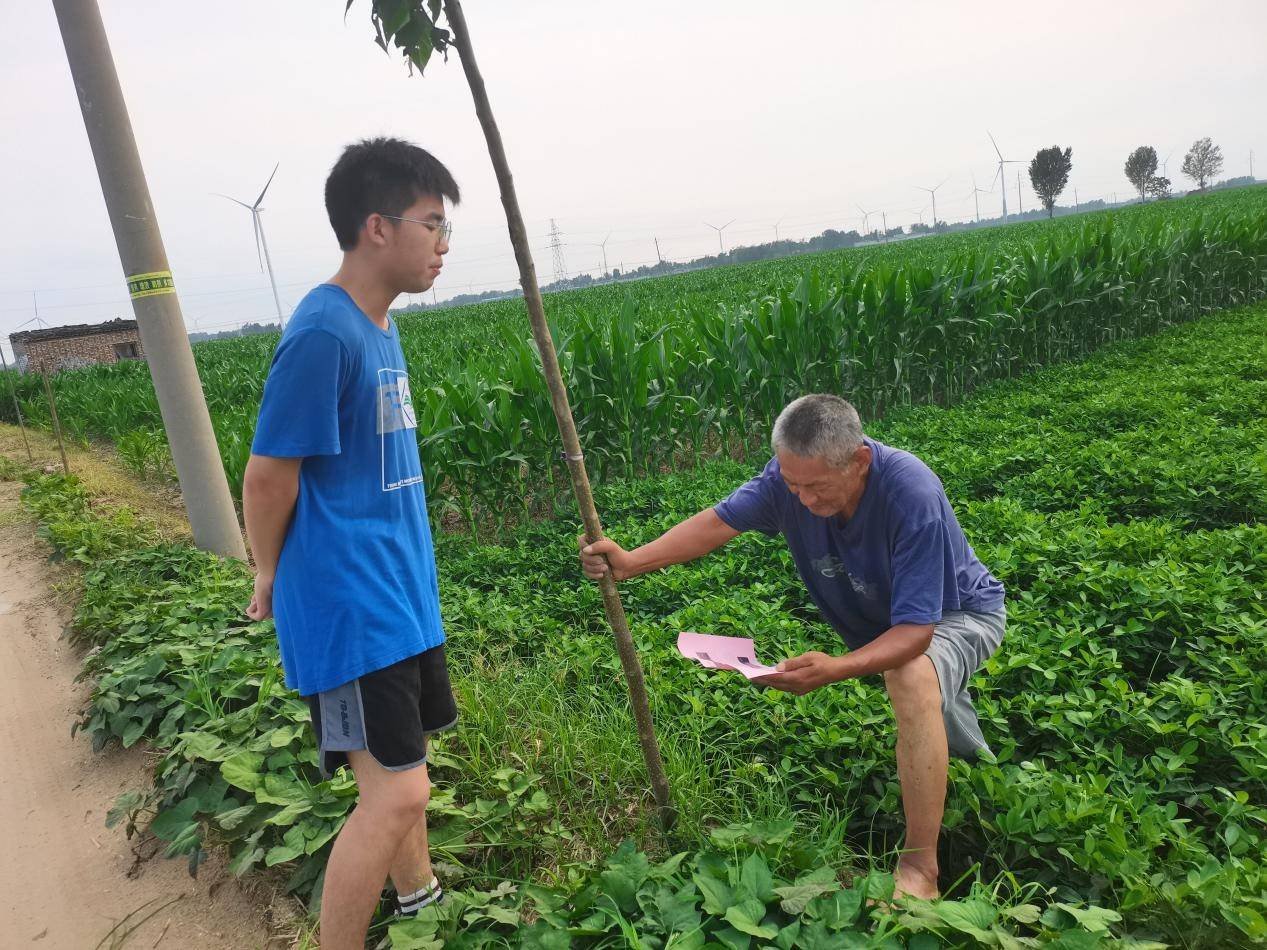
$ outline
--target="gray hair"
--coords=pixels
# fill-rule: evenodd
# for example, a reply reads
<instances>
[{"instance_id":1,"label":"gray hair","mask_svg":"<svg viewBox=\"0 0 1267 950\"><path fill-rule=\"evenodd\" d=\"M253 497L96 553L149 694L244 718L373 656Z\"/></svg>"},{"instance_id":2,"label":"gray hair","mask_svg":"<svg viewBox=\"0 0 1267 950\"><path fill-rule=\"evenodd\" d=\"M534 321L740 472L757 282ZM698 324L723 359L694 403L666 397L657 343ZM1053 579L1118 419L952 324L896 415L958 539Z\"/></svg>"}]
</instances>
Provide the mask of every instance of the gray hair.
<instances>
[{"instance_id":1,"label":"gray hair","mask_svg":"<svg viewBox=\"0 0 1267 950\"><path fill-rule=\"evenodd\" d=\"M832 467L845 468L864 438L857 410L846 400L832 394L810 394L796 399L784 408L774 423L771 441L774 452L785 451L806 458L821 457Z\"/></svg>"}]
</instances>

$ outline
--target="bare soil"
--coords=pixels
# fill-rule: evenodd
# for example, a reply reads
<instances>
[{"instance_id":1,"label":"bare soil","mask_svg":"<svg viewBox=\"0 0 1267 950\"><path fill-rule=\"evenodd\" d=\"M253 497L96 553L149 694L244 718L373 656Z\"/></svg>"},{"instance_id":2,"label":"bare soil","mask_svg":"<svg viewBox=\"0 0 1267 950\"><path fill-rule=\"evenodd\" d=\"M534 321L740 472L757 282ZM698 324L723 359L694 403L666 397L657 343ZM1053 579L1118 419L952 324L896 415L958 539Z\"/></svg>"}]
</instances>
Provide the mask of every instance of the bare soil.
<instances>
[{"instance_id":1,"label":"bare soil","mask_svg":"<svg viewBox=\"0 0 1267 950\"><path fill-rule=\"evenodd\" d=\"M250 892L224 871L224 856L214 854L193 880L183 859L165 860L159 842L142 833L128 840L122 827L105 828L105 815L119 793L148 787L152 753L138 747L127 750L110 747L95 755L86 738L70 736L90 687L74 681L83 658L61 637L70 615L57 588L71 573L48 562L49 548L39 540L18 501L19 484L0 481L0 762L5 770L0 780L0 944L6 947L61 948L283 948L293 943L295 913L268 882L256 882Z\"/></svg>"}]
</instances>

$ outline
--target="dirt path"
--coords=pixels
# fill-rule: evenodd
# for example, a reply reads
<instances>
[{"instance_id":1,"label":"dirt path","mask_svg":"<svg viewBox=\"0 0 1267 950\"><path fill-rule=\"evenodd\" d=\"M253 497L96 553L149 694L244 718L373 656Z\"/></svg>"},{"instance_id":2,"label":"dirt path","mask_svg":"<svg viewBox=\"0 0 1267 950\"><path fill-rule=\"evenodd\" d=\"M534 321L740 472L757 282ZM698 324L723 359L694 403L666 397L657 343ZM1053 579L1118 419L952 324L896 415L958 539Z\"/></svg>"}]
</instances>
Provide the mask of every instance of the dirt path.
<instances>
[{"instance_id":1,"label":"dirt path","mask_svg":"<svg viewBox=\"0 0 1267 950\"><path fill-rule=\"evenodd\" d=\"M58 579L18 502L18 484L0 481L0 769L0 946L45 950L109 948L281 948L290 941L270 937L264 902L244 892L214 857L192 880L182 860L144 859L154 851L153 842L127 840L121 828L106 829L104 816L119 793L147 785L146 753L138 748L93 754L88 740L69 734L89 687L72 682L81 664L76 652L59 639L67 617L49 588ZM171 903L124 938L126 928L173 899ZM139 908L129 921L108 937L115 924Z\"/></svg>"}]
</instances>

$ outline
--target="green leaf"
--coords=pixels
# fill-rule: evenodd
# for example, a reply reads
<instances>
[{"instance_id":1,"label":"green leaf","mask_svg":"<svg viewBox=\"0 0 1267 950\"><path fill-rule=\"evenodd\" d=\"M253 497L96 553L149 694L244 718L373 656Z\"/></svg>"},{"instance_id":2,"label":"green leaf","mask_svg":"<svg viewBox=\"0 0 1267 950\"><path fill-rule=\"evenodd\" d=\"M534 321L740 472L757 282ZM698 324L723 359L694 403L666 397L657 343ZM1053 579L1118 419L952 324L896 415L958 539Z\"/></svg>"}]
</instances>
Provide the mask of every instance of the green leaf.
<instances>
[{"instance_id":1,"label":"green leaf","mask_svg":"<svg viewBox=\"0 0 1267 950\"><path fill-rule=\"evenodd\" d=\"M827 927L832 930L839 930L852 925L856 920L863 905L864 897L862 892L851 888L820 897L810 902L806 909L811 916L816 917Z\"/></svg>"},{"instance_id":2,"label":"green leaf","mask_svg":"<svg viewBox=\"0 0 1267 950\"><path fill-rule=\"evenodd\" d=\"M518 911L513 909L494 905L490 905L481 911L487 917L499 923L517 927L521 924L521 917Z\"/></svg>"},{"instance_id":3,"label":"green leaf","mask_svg":"<svg viewBox=\"0 0 1267 950\"><path fill-rule=\"evenodd\" d=\"M144 733L147 724L146 721L138 719L129 720L121 735L121 740L122 744L125 748L130 747L138 741Z\"/></svg>"},{"instance_id":4,"label":"green leaf","mask_svg":"<svg viewBox=\"0 0 1267 950\"><path fill-rule=\"evenodd\" d=\"M722 916L734 900L732 889L726 884L710 876L698 872L693 875L693 880L703 896L703 908L706 913L716 916Z\"/></svg>"},{"instance_id":5,"label":"green leaf","mask_svg":"<svg viewBox=\"0 0 1267 950\"><path fill-rule=\"evenodd\" d=\"M633 912L638 907L636 898L638 885L623 868L610 868L600 873L599 877L602 883L602 889L616 904L621 910L627 913Z\"/></svg>"},{"instance_id":6,"label":"green leaf","mask_svg":"<svg viewBox=\"0 0 1267 950\"><path fill-rule=\"evenodd\" d=\"M224 758L224 744L222 740L212 734L203 732L183 732L178 737L182 742L182 750L186 758L213 761L218 761Z\"/></svg>"},{"instance_id":7,"label":"green leaf","mask_svg":"<svg viewBox=\"0 0 1267 950\"><path fill-rule=\"evenodd\" d=\"M740 874L740 885L745 886L752 895L764 904L775 897L772 875L764 858L759 852L754 851L742 864Z\"/></svg>"},{"instance_id":8,"label":"green leaf","mask_svg":"<svg viewBox=\"0 0 1267 950\"><path fill-rule=\"evenodd\" d=\"M388 930L391 947L395 950L444 950L445 940L436 936L437 924L435 918L415 918L391 921Z\"/></svg>"},{"instance_id":9,"label":"green leaf","mask_svg":"<svg viewBox=\"0 0 1267 950\"><path fill-rule=\"evenodd\" d=\"M186 798L175 805L161 811L150 824L150 831L157 837L165 841L172 841L193 822L193 817L197 809L198 803L197 798Z\"/></svg>"},{"instance_id":10,"label":"green leaf","mask_svg":"<svg viewBox=\"0 0 1267 950\"><path fill-rule=\"evenodd\" d=\"M298 802L287 805L266 819L264 824L279 826L285 826L293 824L299 817L312 809L312 804L308 802Z\"/></svg>"},{"instance_id":11,"label":"green leaf","mask_svg":"<svg viewBox=\"0 0 1267 950\"><path fill-rule=\"evenodd\" d=\"M282 844L275 846L268 851L265 857L265 864L270 867L285 862L295 860L304 854L304 849L306 844L304 830L301 826L293 826L288 829L283 838Z\"/></svg>"},{"instance_id":12,"label":"green leaf","mask_svg":"<svg viewBox=\"0 0 1267 950\"><path fill-rule=\"evenodd\" d=\"M944 922L959 931L980 939L985 939L997 918L997 914L993 906L983 901L975 900L965 901L939 901L932 905L934 913Z\"/></svg>"},{"instance_id":13,"label":"green leaf","mask_svg":"<svg viewBox=\"0 0 1267 950\"><path fill-rule=\"evenodd\" d=\"M1247 936L1256 939L1267 937L1267 919L1258 911L1244 903L1237 906L1221 906L1220 911L1225 918Z\"/></svg>"},{"instance_id":14,"label":"green leaf","mask_svg":"<svg viewBox=\"0 0 1267 950\"><path fill-rule=\"evenodd\" d=\"M223 830L230 831L234 830L254 812L256 807L253 803L236 807L232 807L216 815L214 820Z\"/></svg>"},{"instance_id":15,"label":"green leaf","mask_svg":"<svg viewBox=\"0 0 1267 950\"><path fill-rule=\"evenodd\" d=\"M868 936L851 931L831 931L822 920L815 920L803 925L798 938L797 947L803 950L860 950L873 946Z\"/></svg>"},{"instance_id":16,"label":"green leaf","mask_svg":"<svg viewBox=\"0 0 1267 950\"><path fill-rule=\"evenodd\" d=\"M303 854L302 847L285 844L280 844L269 849L265 857L265 865L270 867L299 858Z\"/></svg>"},{"instance_id":17,"label":"green leaf","mask_svg":"<svg viewBox=\"0 0 1267 950\"><path fill-rule=\"evenodd\" d=\"M553 928L544 922L539 920L530 928L521 929L518 935L519 947L523 950L570 950L572 941L567 931ZM397 949L393 937L393 950Z\"/></svg>"},{"instance_id":18,"label":"green leaf","mask_svg":"<svg viewBox=\"0 0 1267 950\"><path fill-rule=\"evenodd\" d=\"M1094 906L1081 907L1066 903L1054 902L1040 918L1045 925L1059 929L1064 926L1059 917L1061 913L1068 915L1081 927L1093 933L1107 933L1111 925L1121 921L1121 914L1115 911Z\"/></svg>"},{"instance_id":19,"label":"green leaf","mask_svg":"<svg viewBox=\"0 0 1267 950\"><path fill-rule=\"evenodd\" d=\"M670 888L661 886L656 892L655 903L658 916L666 931L671 932L688 932L700 927L702 918L696 908L694 901L678 896Z\"/></svg>"},{"instance_id":20,"label":"green leaf","mask_svg":"<svg viewBox=\"0 0 1267 950\"><path fill-rule=\"evenodd\" d=\"M248 871L253 869L254 865L265 855L265 850L253 844L249 844L240 849L227 866L230 873L239 878Z\"/></svg>"},{"instance_id":21,"label":"green leaf","mask_svg":"<svg viewBox=\"0 0 1267 950\"><path fill-rule=\"evenodd\" d=\"M805 909L808 903L818 896L831 892L838 889L838 885L813 882L801 884L796 884L774 888L775 894L781 898L780 906L784 912L794 916L799 916Z\"/></svg>"},{"instance_id":22,"label":"green leaf","mask_svg":"<svg viewBox=\"0 0 1267 950\"><path fill-rule=\"evenodd\" d=\"M723 848L732 848L741 843L756 846L780 844L785 843L790 837L795 827L795 823L791 819L735 824L714 830L710 836L714 843Z\"/></svg>"},{"instance_id":23,"label":"green leaf","mask_svg":"<svg viewBox=\"0 0 1267 950\"><path fill-rule=\"evenodd\" d=\"M130 815L139 808L143 800L143 794L134 791L122 794L116 798L114 803L107 813L105 823L107 828L113 828L122 820Z\"/></svg>"},{"instance_id":24,"label":"green leaf","mask_svg":"<svg viewBox=\"0 0 1267 950\"><path fill-rule=\"evenodd\" d=\"M264 780L260 772L264 759L262 754L245 751L241 751L231 756L220 764L221 775L233 786L251 792L256 792L262 785Z\"/></svg>"},{"instance_id":25,"label":"green leaf","mask_svg":"<svg viewBox=\"0 0 1267 950\"><path fill-rule=\"evenodd\" d=\"M726 927L713 932L711 936L720 942L730 950L748 950L751 944L751 936L741 932L732 927Z\"/></svg>"},{"instance_id":26,"label":"green leaf","mask_svg":"<svg viewBox=\"0 0 1267 950\"><path fill-rule=\"evenodd\" d=\"M263 803L284 805L301 804L312 804L309 790L289 774L263 771L262 787L256 787L256 799Z\"/></svg>"},{"instance_id":27,"label":"green leaf","mask_svg":"<svg viewBox=\"0 0 1267 950\"><path fill-rule=\"evenodd\" d=\"M747 900L740 904L733 905L726 910L725 919L740 932L765 940L775 937L780 929L774 925L762 926L762 920L765 915L765 906L760 900Z\"/></svg>"},{"instance_id":28,"label":"green leaf","mask_svg":"<svg viewBox=\"0 0 1267 950\"><path fill-rule=\"evenodd\" d=\"M1103 940L1097 935L1083 931L1067 931L1060 934L1044 946L1058 950L1100 950L1104 945Z\"/></svg>"},{"instance_id":29,"label":"green leaf","mask_svg":"<svg viewBox=\"0 0 1267 950\"><path fill-rule=\"evenodd\" d=\"M791 950L799 945L798 940L802 925L800 921L794 921L783 928L779 931L774 944L782 950Z\"/></svg>"}]
</instances>

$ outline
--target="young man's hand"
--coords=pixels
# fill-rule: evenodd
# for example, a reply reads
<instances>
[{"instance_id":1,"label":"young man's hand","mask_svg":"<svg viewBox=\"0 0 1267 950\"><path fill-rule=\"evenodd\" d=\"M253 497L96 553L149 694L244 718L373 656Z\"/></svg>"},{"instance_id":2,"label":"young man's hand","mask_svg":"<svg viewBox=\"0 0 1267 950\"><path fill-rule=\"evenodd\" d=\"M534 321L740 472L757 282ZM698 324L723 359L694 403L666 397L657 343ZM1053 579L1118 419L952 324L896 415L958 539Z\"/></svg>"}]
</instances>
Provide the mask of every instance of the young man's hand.
<instances>
[{"instance_id":1,"label":"young man's hand","mask_svg":"<svg viewBox=\"0 0 1267 950\"><path fill-rule=\"evenodd\" d=\"M777 666L779 672L754 679L756 684L801 695L828 684L840 681L843 677L840 667L842 657L830 656L821 652L813 651L780 662Z\"/></svg>"},{"instance_id":2,"label":"young man's hand","mask_svg":"<svg viewBox=\"0 0 1267 950\"><path fill-rule=\"evenodd\" d=\"M265 620L273 616L272 598L273 594L273 578L257 572L255 577L253 597L246 611L248 617L255 621Z\"/></svg>"},{"instance_id":3,"label":"young man's hand","mask_svg":"<svg viewBox=\"0 0 1267 950\"><path fill-rule=\"evenodd\" d=\"M586 546L584 536L579 536L578 543L583 569L587 577L596 580L600 579L611 570L614 580L620 581L632 576L632 560L631 555L608 537Z\"/></svg>"}]
</instances>

